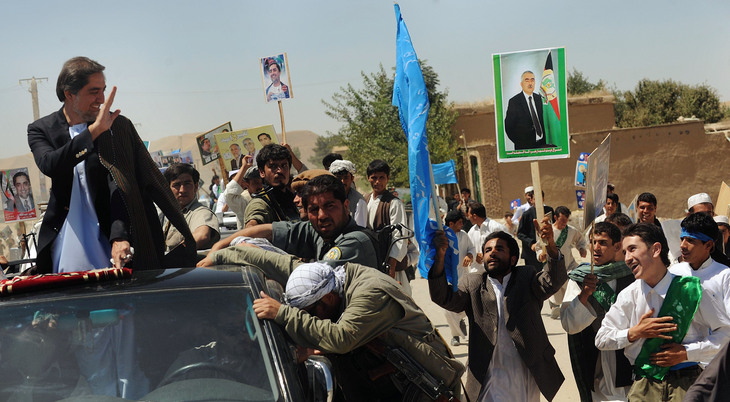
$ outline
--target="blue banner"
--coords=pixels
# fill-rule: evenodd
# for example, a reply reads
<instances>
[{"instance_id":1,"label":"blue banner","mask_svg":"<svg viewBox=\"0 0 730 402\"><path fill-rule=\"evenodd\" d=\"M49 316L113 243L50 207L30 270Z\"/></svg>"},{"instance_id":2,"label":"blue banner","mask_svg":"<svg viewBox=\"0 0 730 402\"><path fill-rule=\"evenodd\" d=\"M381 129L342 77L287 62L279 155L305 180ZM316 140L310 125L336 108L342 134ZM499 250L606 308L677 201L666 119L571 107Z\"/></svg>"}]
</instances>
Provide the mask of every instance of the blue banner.
<instances>
[{"instance_id":1,"label":"blue banner","mask_svg":"<svg viewBox=\"0 0 730 402\"><path fill-rule=\"evenodd\" d=\"M422 277L428 278L428 271L433 263L435 252L431 244L434 233L438 228L436 221L429 219L429 206L432 190L430 157L427 144L426 125L429 107L428 93L418 59L405 23L401 16L399 4L394 5L397 23L396 52L396 70L392 104L398 107L401 124L408 141L409 170L411 197L413 209L415 237L420 249L420 256L418 266ZM445 259L445 270L448 281L456 288L458 277L457 271L458 255L457 240L453 231L445 230L450 246Z\"/></svg>"},{"instance_id":2,"label":"blue banner","mask_svg":"<svg viewBox=\"0 0 730 402\"><path fill-rule=\"evenodd\" d=\"M456 184L458 183L456 175L455 162L453 159L446 162L440 164L436 164L432 165L434 179L434 183L439 185L452 183Z\"/></svg>"}]
</instances>

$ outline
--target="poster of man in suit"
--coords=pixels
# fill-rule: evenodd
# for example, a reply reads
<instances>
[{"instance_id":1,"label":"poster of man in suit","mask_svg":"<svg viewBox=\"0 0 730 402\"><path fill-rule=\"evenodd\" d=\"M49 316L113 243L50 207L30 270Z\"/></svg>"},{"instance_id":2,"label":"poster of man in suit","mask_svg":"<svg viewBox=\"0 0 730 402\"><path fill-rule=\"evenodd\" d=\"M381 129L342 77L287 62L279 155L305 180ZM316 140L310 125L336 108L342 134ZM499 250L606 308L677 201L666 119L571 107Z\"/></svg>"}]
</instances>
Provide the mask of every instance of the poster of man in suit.
<instances>
[{"instance_id":1,"label":"poster of man in suit","mask_svg":"<svg viewBox=\"0 0 730 402\"><path fill-rule=\"evenodd\" d=\"M565 48L549 48L508 53L493 54L497 142L498 146L498 162L504 162L564 158L570 156L568 128Z\"/></svg>"},{"instance_id":2,"label":"poster of man in suit","mask_svg":"<svg viewBox=\"0 0 730 402\"><path fill-rule=\"evenodd\" d=\"M35 219L37 215L36 207L33 196L28 169L25 167L1 171L0 174L2 175L0 187L2 187L2 195L1 195L4 211L4 218L5 222L13 222L31 219Z\"/></svg>"},{"instance_id":3,"label":"poster of man in suit","mask_svg":"<svg viewBox=\"0 0 730 402\"><path fill-rule=\"evenodd\" d=\"M224 160L226 170L230 172L238 169L245 164L244 158L250 157L254 166L256 156L261 148L265 145L271 143L279 143L273 125L266 125L240 130L215 134L215 139L221 150L221 156Z\"/></svg>"}]
</instances>

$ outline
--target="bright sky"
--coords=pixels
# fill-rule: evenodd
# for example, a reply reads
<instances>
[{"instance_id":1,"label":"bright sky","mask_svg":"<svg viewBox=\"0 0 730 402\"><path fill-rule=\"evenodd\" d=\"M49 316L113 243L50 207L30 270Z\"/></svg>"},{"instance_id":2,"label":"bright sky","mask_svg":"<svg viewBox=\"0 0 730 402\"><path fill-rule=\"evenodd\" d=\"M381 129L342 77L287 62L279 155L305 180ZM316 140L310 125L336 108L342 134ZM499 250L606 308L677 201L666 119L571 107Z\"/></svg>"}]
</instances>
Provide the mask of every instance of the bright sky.
<instances>
[{"instance_id":1,"label":"bright sky","mask_svg":"<svg viewBox=\"0 0 730 402\"><path fill-rule=\"evenodd\" d=\"M166 136L205 131L230 120L235 130L272 123L281 133L277 103L265 104L257 59L287 51L294 97L283 104L287 130L311 130L323 136L341 125L324 114L323 102L348 83L361 88L361 72L374 72L381 63L389 71L395 63L395 17L392 1L378 0L295 1L194 0L56 1L3 0L0 6L0 32L3 60L0 64L0 121L4 127L0 158L29 152L25 131L33 116L28 84L20 85L18 80L34 76L49 78L38 86L41 117L61 108L55 94L55 83L63 62L76 55L88 56L106 66L107 85L119 87L114 106L135 123L143 139L152 140ZM729 1L725 0L693 2L670 0L587 2L578 0L534 1L471 1L403 0L399 3L418 55L434 67L453 102L466 102L494 98L491 53L565 46L568 69L577 68L593 82L602 79L622 90L633 89L640 78L671 79L688 84L708 83L716 89L722 101L730 101Z\"/></svg>"}]
</instances>

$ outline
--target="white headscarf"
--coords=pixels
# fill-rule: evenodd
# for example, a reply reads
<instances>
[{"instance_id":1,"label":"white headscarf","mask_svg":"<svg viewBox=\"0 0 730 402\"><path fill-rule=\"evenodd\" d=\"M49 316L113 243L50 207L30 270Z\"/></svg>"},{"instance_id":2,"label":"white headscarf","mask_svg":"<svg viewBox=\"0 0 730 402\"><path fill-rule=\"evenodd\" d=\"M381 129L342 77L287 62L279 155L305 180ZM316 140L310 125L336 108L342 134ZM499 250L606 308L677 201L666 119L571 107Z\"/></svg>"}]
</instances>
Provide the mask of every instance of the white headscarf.
<instances>
[{"instance_id":1,"label":"white headscarf","mask_svg":"<svg viewBox=\"0 0 730 402\"><path fill-rule=\"evenodd\" d=\"M329 264L318 262L314 262L300 265L293 271L288 280L286 286L285 299L288 304L294 307L301 308L311 306L327 294L334 291L341 296L344 294L345 272L344 266L339 266L333 269Z\"/></svg>"}]
</instances>

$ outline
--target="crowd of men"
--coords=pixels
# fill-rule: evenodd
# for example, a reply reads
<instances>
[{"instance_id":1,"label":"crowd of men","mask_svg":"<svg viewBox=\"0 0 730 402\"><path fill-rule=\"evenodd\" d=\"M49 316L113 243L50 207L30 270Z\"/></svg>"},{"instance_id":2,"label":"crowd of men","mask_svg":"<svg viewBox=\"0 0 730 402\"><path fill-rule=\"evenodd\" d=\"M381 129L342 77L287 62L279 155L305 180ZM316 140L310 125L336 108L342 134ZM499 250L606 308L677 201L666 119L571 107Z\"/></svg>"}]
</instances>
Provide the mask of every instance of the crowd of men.
<instances>
[{"instance_id":1,"label":"crowd of men","mask_svg":"<svg viewBox=\"0 0 730 402\"><path fill-rule=\"evenodd\" d=\"M453 346L468 342L469 365L461 365L411 296L408 271L418 260L417 245L406 236L408 225L404 203L389 189L390 168L386 160L372 160L364 169L334 153L324 157L322 169L307 169L286 145L267 142L259 151L235 157L236 167L223 191L219 181L211 189L236 216L238 232L221 240L216 215L198 200L200 173L190 165L176 164L159 173L130 121L111 109L117 87L105 98L104 66L79 56L65 63L56 86L62 109L29 125L28 141L39 169L53 180L50 200L40 231L37 272L45 273L102 268L110 264L145 269L184 265L251 264L286 287L284 303L263 293L252 305L257 317L278 323L304 351L301 356L321 352L331 357L340 387L337 395L347 401L395 400L412 388L413 374L390 364L384 351L402 349L419 374L434 380L444 400L461 395L460 378L466 373L465 393L470 401L489 401L554 399L564 380L540 314L545 300L549 300L552 318L559 319L567 333L572 368L582 400L718 400L728 381L728 341L730 334L730 261L727 257L730 225L726 216L715 216L710 196L703 193L689 197L687 216L676 228L663 227L657 218L657 198L649 192L637 197L638 223L633 223L610 185L604 211L586 235L569 224L570 208L542 206L545 218L538 223L533 187L525 187L525 205L505 215L505 225L487 217L486 206L473 199L467 187L434 214L456 238L457 280L448 283L446 265L449 242L444 232L437 232L431 243L436 253L427 275L430 298L445 309ZM354 184L357 171L363 169L371 190L362 195ZM667 235L679 230L678 247L670 251ZM590 263L577 264L573 251L585 259L591 253ZM195 250L211 249L199 262Z\"/></svg>"}]
</instances>

